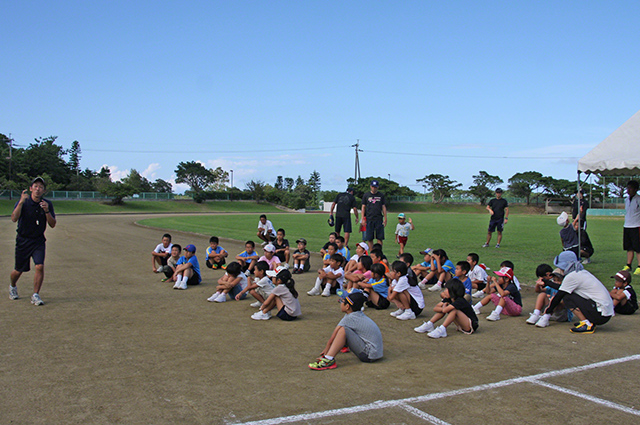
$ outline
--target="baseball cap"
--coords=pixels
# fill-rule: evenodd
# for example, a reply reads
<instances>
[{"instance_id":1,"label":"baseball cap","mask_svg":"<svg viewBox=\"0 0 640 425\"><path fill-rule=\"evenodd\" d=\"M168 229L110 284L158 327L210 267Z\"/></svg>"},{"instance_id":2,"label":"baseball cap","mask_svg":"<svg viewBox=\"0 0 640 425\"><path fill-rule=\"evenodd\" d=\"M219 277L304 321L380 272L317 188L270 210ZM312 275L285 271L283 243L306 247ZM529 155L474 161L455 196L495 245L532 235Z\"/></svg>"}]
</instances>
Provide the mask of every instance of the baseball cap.
<instances>
[{"instance_id":1,"label":"baseball cap","mask_svg":"<svg viewBox=\"0 0 640 425\"><path fill-rule=\"evenodd\" d=\"M552 274L557 276L562 277L564 276L564 271L561 269L559 268L557 268L552 271Z\"/></svg>"},{"instance_id":2,"label":"baseball cap","mask_svg":"<svg viewBox=\"0 0 640 425\"><path fill-rule=\"evenodd\" d=\"M554 266L562 270L566 270L570 263L577 261L577 255L572 251L564 251L554 258Z\"/></svg>"},{"instance_id":3,"label":"baseball cap","mask_svg":"<svg viewBox=\"0 0 640 425\"><path fill-rule=\"evenodd\" d=\"M499 276L502 276L507 277L511 280L513 280L514 274L512 269L508 267L503 267L498 271L494 271L495 274Z\"/></svg>"},{"instance_id":4,"label":"baseball cap","mask_svg":"<svg viewBox=\"0 0 640 425\"><path fill-rule=\"evenodd\" d=\"M350 186L346 189L346 192L354 192L354 188Z\"/></svg>"},{"instance_id":5,"label":"baseball cap","mask_svg":"<svg viewBox=\"0 0 640 425\"><path fill-rule=\"evenodd\" d=\"M266 271L266 275L270 277L279 277L283 279L284 280L288 280L286 279L291 278L290 272L288 271L288 267L282 265L275 267L275 270L270 270ZM285 279L286 274L279 274L285 270L288 274L289 272L288 278Z\"/></svg>"},{"instance_id":6,"label":"baseball cap","mask_svg":"<svg viewBox=\"0 0 640 425\"><path fill-rule=\"evenodd\" d=\"M403 213L399 213L397 217L400 218L405 218L405 214Z\"/></svg>"},{"instance_id":7,"label":"baseball cap","mask_svg":"<svg viewBox=\"0 0 640 425\"><path fill-rule=\"evenodd\" d=\"M39 176L37 176L32 180L31 185L32 185L37 182L39 182L46 186L46 184L43 178Z\"/></svg>"},{"instance_id":8,"label":"baseball cap","mask_svg":"<svg viewBox=\"0 0 640 425\"><path fill-rule=\"evenodd\" d=\"M363 242L359 242L361 243L356 244L365 250L366 251L368 251L369 248L367 243Z\"/></svg>"},{"instance_id":9,"label":"baseball cap","mask_svg":"<svg viewBox=\"0 0 640 425\"><path fill-rule=\"evenodd\" d=\"M429 248L427 248L423 251L420 251L420 254L425 255L429 254L430 256L433 252L433 249Z\"/></svg>"},{"instance_id":10,"label":"baseball cap","mask_svg":"<svg viewBox=\"0 0 640 425\"><path fill-rule=\"evenodd\" d=\"M379 182L376 180L372 180L370 184L370 186L375 187L379 187Z\"/></svg>"},{"instance_id":11,"label":"baseball cap","mask_svg":"<svg viewBox=\"0 0 640 425\"><path fill-rule=\"evenodd\" d=\"M307 243L307 242L305 238L301 238L297 240L296 239L296 243L302 243L306 245Z\"/></svg>"},{"instance_id":12,"label":"baseball cap","mask_svg":"<svg viewBox=\"0 0 640 425\"><path fill-rule=\"evenodd\" d=\"M184 250L189 252L194 253L196 252L196 248L195 245L191 244L190 244L186 246L185 246Z\"/></svg>"},{"instance_id":13,"label":"baseball cap","mask_svg":"<svg viewBox=\"0 0 640 425\"><path fill-rule=\"evenodd\" d=\"M630 272L626 270L622 270L618 272L613 276L610 277L615 278L616 281L618 281L629 284L630 282L631 284L631 279L632 277Z\"/></svg>"},{"instance_id":14,"label":"baseball cap","mask_svg":"<svg viewBox=\"0 0 640 425\"><path fill-rule=\"evenodd\" d=\"M501 188L497 188L495 191L497 193L503 193L503 190Z\"/></svg>"},{"instance_id":15,"label":"baseball cap","mask_svg":"<svg viewBox=\"0 0 640 425\"><path fill-rule=\"evenodd\" d=\"M340 291L340 300L349 304L354 312L356 311L360 311L367 299L365 295L359 290L352 290L352 292L350 293L346 291Z\"/></svg>"},{"instance_id":16,"label":"baseball cap","mask_svg":"<svg viewBox=\"0 0 640 425\"><path fill-rule=\"evenodd\" d=\"M568 214L567 213L563 211L558 217L557 220L557 224L561 226L563 226L565 225L568 218Z\"/></svg>"},{"instance_id":17,"label":"baseball cap","mask_svg":"<svg viewBox=\"0 0 640 425\"><path fill-rule=\"evenodd\" d=\"M270 252L274 253L276 250L275 246L273 244L269 243L270 244L265 245L263 249L264 249L264 251Z\"/></svg>"}]
</instances>

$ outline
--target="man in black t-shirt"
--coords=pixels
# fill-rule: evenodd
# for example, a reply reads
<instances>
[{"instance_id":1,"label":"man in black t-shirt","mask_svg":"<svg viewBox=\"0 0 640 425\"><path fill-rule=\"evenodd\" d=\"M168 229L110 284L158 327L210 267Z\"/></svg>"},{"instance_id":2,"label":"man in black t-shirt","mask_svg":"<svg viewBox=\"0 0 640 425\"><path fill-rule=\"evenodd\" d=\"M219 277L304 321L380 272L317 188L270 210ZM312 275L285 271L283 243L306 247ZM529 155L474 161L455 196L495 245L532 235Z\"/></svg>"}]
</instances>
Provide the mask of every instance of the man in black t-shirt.
<instances>
[{"instance_id":1,"label":"man in black t-shirt","mask_svg":"<svg viewBox=\"0 0 640 425\"><path fill-rule=\"evenodd\" d=\"M352 231L351 214L351 209L354 212L356 221L358 221L358 212L356 200L353 194L355 190L350 186L346 191L337 195L331 206L330 213L333 216L334 207L336 209L335 220L335 231L339 237L342 229L344 227L345 246L348 246L350 235Z\"/></svg>"},{"instance_id":2,"label":"man in black t-shirt","mask_svg":"<svg viewBox=\"0 0 640 425\"><path fill-rule=\"evenodd\" d=\"M11 220L18 223L15 250L15 266L10 275L10 299L15 300L19 298L16 284L22 273L30 270L30 262L32 258L35 265L34 286L34 292L31 298L31 303L37 306L44 304L39 295L44 276L45 243L46 239L44 235L47 224L52 228L57 224L52 202L43 198L45 191L45 181L40 177L36 177L32 182L30 189L31 193L27 190L23 191L20 199L16 204L11 215Z\"/></svg>"},{"instance_id":3,"label":"man in black t-shirt","mask_svg":"<svg viewBox=\"0 0 640 425\"><path fill-rule=\"evenodd\" d=\"M496 248L499 248L502 238L502 234L504 226L508 221L509 210L508 207L508 202L501 197L503 192L501 188L496 188L496 197L489 202L486 208L491 215L488 231L486 242L482 247L488 247L492 237L492 233L497 230L498 234Z\"/></svg>"},{"instance_id":4,"label":"man in black t-shirt","mask_svg":"<svg viewBox=\"0 0 640 425\"><path fill-rule=\"evenodd\" d=\"M373 248L373 239L376 238L378 243L382 244L384 239L384 228L387 223L387 215L386 200L384 194L378 192L379 184L377 180L373 180L370 185L370 191L362 196L362 219L366 224L366 229L364 233L363 240L368 243L370 250Z\"/></svg>"}]
</instances>

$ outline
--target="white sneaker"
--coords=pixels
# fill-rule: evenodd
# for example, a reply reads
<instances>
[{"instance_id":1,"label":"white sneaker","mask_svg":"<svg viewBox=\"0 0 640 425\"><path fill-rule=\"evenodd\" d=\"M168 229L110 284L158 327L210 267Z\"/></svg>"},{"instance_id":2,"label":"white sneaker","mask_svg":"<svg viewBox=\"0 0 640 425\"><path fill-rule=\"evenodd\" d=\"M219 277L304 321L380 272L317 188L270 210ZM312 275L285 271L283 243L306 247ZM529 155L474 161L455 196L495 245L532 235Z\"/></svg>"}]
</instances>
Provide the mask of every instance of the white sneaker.
<instances>
[{"instance_id":1,"label":"white sneaker","mask_svg":"<svg viewBox=\"0 0 640 425\"><path fill-rule=\"evenodd\" d=\"M441 290L442 286L442 284L440 283L436 283L436 284L429 288L429 291L433 292Z\"/></svg>"},{"instance_id":2,"label":"white sneaker","mask_svg":"<svg viewBox=\"0 0 640 425\"><path fill-rule=\"evenodd\" d=\"M219 303L226 302L226 300L227 298L225 293L220 293L220 295L213 301Z\"/></svg>"},{"instance_id":3,"label":"white sneaker","mask_svg":"<svg viewBox=\"0 0 640 425\"><path fill-rule=\"evenodd\" d=\"M20 299L19 298L18 292L17 290L17 286L10 286L10 290L9 299L14 300Z\"/></svg>"},{"instance_id":4,"label":"white sneaker","mask_svg":"<svg viewBox=\"0 0 640 425\"><path fill-rule=\"evenodd\" d=\"M404 311L403 309L399 309L395 311L390 313L391 316L396 317L404 313Z\"/></svg>"},{"instance_id":5,"label":"white sneaker","mask_svg":"<svg viewBox=\"0 0 640 425\"><path fill-rule=\"evenodd\" d=\"M411 320L416 319L415 313L410 309L406 309L402 314L396 317L396 319L401 320Z\"/></svg>"},{"instance_id":6,"label":"white sneaker","mask_svg":"<svg viewBox=\"0 0 640 425\"><path fill-rule=\"evenodd\" d=\"M433 338L442 338L447 337L447 332L445 327L443 326L438 326L436 329L428 333L428 337Z\"/></svg>"},{"instance_id":7,"label":"white sneaker","mask_svg":"<svg viewBox=\"0 0 640 425\"><path fill-rule=\"evenodd\" d=\"M263 241L261 244L262 247L266 246L268 243L269 242Z\"/></svg>"},{"instance_id":8,"label":"white sneaker","mask_svg":"<svg viewBox=\"0 0 640 425\"><path fill-rule=\"evenodd\" d=\"M180 283L180 281L176 281L174 285L173 284L173 289L179 289Z\"/></svg>"},{"instance_id":9,"label":"white sneaker","mask_svg":"<svg viewBox=\"0 0 640 425\"><path fill-rule=\"evenodd\" d=\"M156 269L156 273L160 273L163 272L164 268L164 266L161 266Z\"/></svg>"},{"instance_id":10,"label":"white sneaker","mask_svg":"<svg viewBox=\"0 0 640 425\"><path fill-rule=\"evenodd\" d=\"M481 313L480 309L474 305L475 306L472 306L473 309L476 315L480 315Z\"/></svg>"},{"instance_id":11,"label":"white sneaker","mask_svg":"<svg viewBox=\"0 0 640 425\"><path fill-rule=\"evenodd\" d=\"M187 283L184 279L178 286L176 289L185 290L187 289Z\"/></svg>"},{"instance_id":12,"label":"white sneaker","mask_svg":"<svg viewBox=\"0 0 640 425\"><path fill-rule=\"evenodd\" d=\"M428 321L417 327L413 330L418 333L423 333L430 332L434 330L434 326L432 322Z\"/></svg>"},{"instance_id":13,"label":"white sneaker","mask_svg":"<svg viewBox=\"0 0 640 425\"><path fill-rule=\"evenodd\" d=\"M269 320L271 317L271 313L269 312L265 313L261 311L258 311L251 316L252 319L257 320Z\"/></svg>"},{"instance_id":14,"label":"white sneaker","mask_svg":"<svg viewBox=\"0 0 640 425\"><path fill-rule=\"evenodd\" d=\"M309 294L307 295L314 296L321 295L322 292L321 292L320 288L316 287L315 287L306 293Z\"/></svg>"},{"instance_id":15,"label":"white sneaker","mask_svg":"<svg viewBox=\"0 0 640 425\"><path fill-rule=\"evenodd\" d=\"M211 297L207 298L207 301L212 302L213 302L219 297L221 293L219 292L215 292Z\"/></svg>"},{"instance_id":16,"label":"white sneaker","mask_svg":"<svg viewBox=\"0 0 640 425\"><path fill-rule=\"evenodd\" d=\"M484 291L479 290L472 294L472 298L481 298L485 296L485 295Z\"/></svg>"},{"instance_id":17,"label":"white sneaker","mask_svg":"<svg viewBox=\"0 0 640 425\"><path fill-rule=\"evenodd\" d=\"M535 324L536 327L544 328L549 326L549 316L544 315L540 317L540 318Z\"/></svg>"},{"instance_id":18,"label":"white sneaker","mask_svg":"<svg viewBox=\"0 0 640 425\"><path fill-rule=\"evenodd\" d=\"M481 246L484 248L485 248L489 246L489 245L490 244L486 243Z\"/></svg>"},{"instance_id":19,"label":"white sneaker","mask_svg":"<svg viewBox=\"0 0 640 425\"><path fill-rule=\"evenodd\" d=\"M536 324L540 317L540 315L535 313L530 313L530 317L526 320L526 323L532 325Z\"/></svg>"},{"instance_id":20,"label":"white sneaker","mask_svg":"<svg viewBox=\"0 0 640 425\"><path fill-rule=\"evenodd\" d=\"M493 310L487 318L487 320L492 321L496 321L500 320L500 313L496 313L498 312L495 310Z\"/></svg>"},{"instance_id":21,"label":"white sneaker","mask_svg":"<svg viewBox=\"0 0 640 425\"><path fill-rule=\"evenodd\" d=\"M421 290L423 290L427 289L426 283L425 285L423 282L419 282L418 285Z\"/></svg>"},{"instance_id":22,"label":"white sneaker","mask_svg":"<svg viewBox=\"0 0 640 425\"><path fill-rule=\"evenodd\" d=\"M256 301L252 303L251 302L250 307L257 308L261 307L262 305L263 304L259 301Z\"/></svg>"},{"instance_id":23,"label":"white sneaker","mask_svg":"<svg viewBox=\"0 0 640 425\"><path fill-rule=\"evenodd\" d=\"M328 284L326 284L324 289L321 295L324 297L328 297L332 294L330 294L331 286Z\"/></svg>"},{"instance_id":24,"label":"white sneaker","mask_svg":"<svg viewBox=\"0 0 640 425\"><path fill-rule=\"evenodd\" d=\"M31 296L31 303L36 306L44 305L44 303L40 297L39 294L35 293Z\"/></svg>"}]
</instances>

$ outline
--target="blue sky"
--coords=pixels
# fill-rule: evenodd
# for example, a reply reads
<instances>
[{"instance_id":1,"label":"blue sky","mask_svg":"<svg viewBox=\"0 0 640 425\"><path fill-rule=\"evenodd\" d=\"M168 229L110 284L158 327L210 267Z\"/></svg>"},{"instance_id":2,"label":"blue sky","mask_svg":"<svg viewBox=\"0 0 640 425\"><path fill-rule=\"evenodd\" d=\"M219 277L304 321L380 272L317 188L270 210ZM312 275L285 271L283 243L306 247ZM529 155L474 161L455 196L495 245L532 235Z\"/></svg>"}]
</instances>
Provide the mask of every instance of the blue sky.
<instances>
[{"instance_id":1,"label":"blue sky","mask_svg":"<svg viewBox=\"0 0 640 425\"><path fill-rule=\"evenodd\" d=\"M77 139L82 146L82 168L109 166L117 179L134 167L152 181L158 178L173 181L177 163L192 160L234 171L234 185L243 188L251 178L273 184L278 175L307 178L314 169L321 174L323 190L344 190L346 178L354 175L354 142L361 140L361 175L390 175L393 180L421 191L415 180L432 173L445 174L468 187L480 169L507 179L517 172L533 170L559 178L576 179L577 160L640 109L640 1L487 2L455 1L223 1L68 1L23 1L2 3L0 133L9 134L24 147L36 138L54 135L65 148Z\"/></svg>"}]
</instances>

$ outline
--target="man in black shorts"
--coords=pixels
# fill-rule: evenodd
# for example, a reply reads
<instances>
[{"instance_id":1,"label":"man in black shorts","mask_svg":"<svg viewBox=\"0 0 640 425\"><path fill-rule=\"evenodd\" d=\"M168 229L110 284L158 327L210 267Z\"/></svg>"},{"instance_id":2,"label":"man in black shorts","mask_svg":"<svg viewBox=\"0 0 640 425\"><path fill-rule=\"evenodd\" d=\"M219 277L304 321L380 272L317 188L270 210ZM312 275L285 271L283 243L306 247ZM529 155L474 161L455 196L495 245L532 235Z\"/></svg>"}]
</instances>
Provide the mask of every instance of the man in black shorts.
<instances>
[{"instance_id":1,"label":"man in black shorts","mask_svg":"<svg viewBox=\"0 0 640 425\"><path fill-rule=\"evenodd\" d=\"M46 240L44 234L47 223L52 229L56 224L56 220L53 205L50 201L43 198L45 191L45 181L40 177L36 177L32 182L30 189L31 193L27 190L23 191L20 200L16 204L11 216L12 222L18 222L15 252L15 267L10 276L10 299L14 300L19 299L16 284L22 273L30 270L30 262L32 258L35 265L34 286L34 292L31 298L31 303L37 306L44 304L39 295L44 276L45 244Z\"/></svg>"},{"instance_id":2,"label":"man in black shorts","mask_svg":"<svg viewBox=\"0 0 640 425\"><path fill-rule=\"evenodd\" d=\"M496 188L496 197L489 202L486 208L491 215L486 242L482 247L488 247L492 237L492 233L497 229L498 233L496 248L499 248L502 238L503 227L508 221L509 210L508 207L508 202L501 197L503 192L501 188Z\"/></svg>"},{"instance_id":3,"label":"man in black shorts","mask_svg":"<svg viewBox=\"0 0 640 425\"><path fill-rule=\"evenodd\" d=\"M637 267L633 274L640 275L640 196L637 194L639 186L638 181L632 180L627 183L628 198L625 199L625 215L623 239L623 249L627 251L627 263L623 270L631 271L634 253L634 251L637 258Z\"/></svg>"},{"instance_id":4,"label":"man in black shorts","mask_svg":"<svg viewBox=\"0 0 640 425\"><path fill-rule=\"evenodd\" d=\"M370 192L363 195L362 202L362 219L366 224L366 230L364 233L363 240L368 243L370 251L373 246L373 239L376 238L378 243L382 244L384 239L384 228L387 223L387 215L386 200L384 194L378 192L379 183L377 180L373 180L370 185Z\"/></svg>"},{"instance_id":5,"label":"man in black shorts","mask_svg":"<svg viewBox=\"0 0 640 425\"><path fill-rule=\"evenodd\" d=\"M350 186L346 191L337 195L330 209L330 215L333 216L334 207L336 208L335 221L335 231L339 236L342 229L344 226L344 232L345 246L348 246L350 235L352 231L351 210L354 212L356 221L358 221L358 212L356 200L353 194L355 190Z\"/></svg>"}]
</instances>

